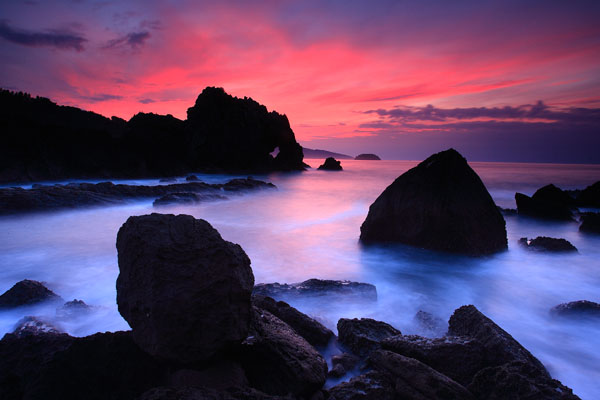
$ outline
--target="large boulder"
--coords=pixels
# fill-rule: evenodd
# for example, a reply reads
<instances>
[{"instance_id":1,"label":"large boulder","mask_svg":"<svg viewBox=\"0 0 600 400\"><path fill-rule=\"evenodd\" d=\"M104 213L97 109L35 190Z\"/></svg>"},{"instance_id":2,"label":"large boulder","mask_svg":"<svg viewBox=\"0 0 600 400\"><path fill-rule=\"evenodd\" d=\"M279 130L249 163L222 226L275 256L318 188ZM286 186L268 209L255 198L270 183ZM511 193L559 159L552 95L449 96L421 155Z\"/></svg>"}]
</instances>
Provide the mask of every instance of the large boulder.
<instances>
[{"instance_id":1,"label":"large boulder","mask_svg":"<svg viewBox=\"0 0 600 400\"><path fill-rule=\"evenodd\" d=\"M552 220L558 220L569 221L573 219L571 208L574 204L574 200L570 195L554 185L550 184L537 190L532 197L519 193L515 193L515 198L518 214L533 217Z\"/></svg>"},{"instance_id":2,"label":"large boulder","mask_svg":"<svg viewBox=\"0 0 600 400\"><path fill-rule=\"evenodd\" d=\"M344 300L373 301L377 300L377 293L376 288L373 284L343 280L323 280L314 278L298 283L289 284L271 283L263 283L255 285L253 294L267 296L279 300L283 299L288 300L326 297L342 297Z\"/></svg>"},{"instance_id":3,"label":"large boulder","mask_svg":"<svg viewBox=\"0 0 600 400\"><path fill-rule=\"evenodd\" d=\"M252 299L253 304L259 308L268 311L292 327L297 333L314 346L326 346L334 336L333 332L314 319L302 313L295 308L282 301L277 301L270 297L257 295L254 295Z\"/></svg>"},{"instance_id":4,"label":"large boulder","mask_svg":"<svg viewBox=\"0 0 600 400\"><path fill-rule=\"evenodd\" d=\"M324 162L323 164L318 167L318 171L319 170L341 171L343 169L341 165L341 162L332 157L328 157Z\"/></svg>"},{"instance_id":5,"label":"large boulder","mask_svg":"<svg viewBox=\"0 0 600 400\"><path fill-rule=\"evenodd\" d=\"M117 279L117 300L119 311L132 327L134 340L144 350L156 357L183 362L192 362L207 359L223 348L240 343L247 337L251 316L251 293L254 281L249 259L240 246L223 240L219 234L208 222L185 215L170 215L153 214L129 218L119 231L117 238L117 246L120 273Z\"/></svg>"},{"instance_id":6,"label":"large boulder","mask_svg":"<svg viewBox=\"0 0 600 400\"><path fill-rule=\"evenodd\" d=\"M327 374L327 364L321 355L304 339L300 336L288 325L267 311L254 306L251 329L248 337L241 346L242 363L251 386L268 394L281 395L291 394L293 395L307 397L320 389L325 382Z\"/></svg>"},{"instance_id":7,"label":"large boulder","mask_svg":"<svg viewBox=\"0 0 600 400\"><path fill-rule=\"evenodd\" d=\"M380 342L384 339L393 336L402 334L401 332L387 323L368 318L352 319L341 318L338 322L337 327L338 331L339 341L341 343L358 355L365 356L376 349L380 348Z\"/></svg>"},{"instance_id":8,"label":"large boulder","mask_svg":"<svg viewBox=\"0 0 600 400\"><path fill-rule=\"evenodd\" d=\"M3 294L0 297L0 309L31 305L43 302L62 302L63 299L47 288L40 282L32 280L23 280L18 282Z\"/></svg>"},{"instance_id":9,"label":"large boulder","mask_svg":"<svg viewBox=\"0 0 600 400\"><path fill-rule=\"evenodd\" d=\"M507 239L504 219L481 180L457 151L450 149L433 155L399 177L389 186L383 192L370 207L367 217L362 225L360 238L363 243L386 242L397 242L434 250L473 255L481 255L493 253L507 248Z\"/></svg>"},{"instance_id":10,"label":"large boulder","mask_svg":"<svg viewBox=\"0 0 600 400\"><path fill-rule=\"evenodd\" d=\"M600 319L600 304L598 303L586 300L580 300L567 303L563 303L553 307L550 311L553 316L572 318L596 318Z\"/></svg>"}]
</instances>

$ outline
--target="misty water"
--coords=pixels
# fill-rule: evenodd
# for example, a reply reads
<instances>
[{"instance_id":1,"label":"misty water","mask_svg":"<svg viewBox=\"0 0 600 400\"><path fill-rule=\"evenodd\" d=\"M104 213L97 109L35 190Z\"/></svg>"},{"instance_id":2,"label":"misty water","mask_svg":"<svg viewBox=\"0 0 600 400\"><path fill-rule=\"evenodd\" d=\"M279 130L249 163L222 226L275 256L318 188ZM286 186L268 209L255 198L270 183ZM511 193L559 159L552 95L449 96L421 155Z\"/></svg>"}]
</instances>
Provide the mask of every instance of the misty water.
<instances>
[{"instance_id":1,"label":"misty water","mask_svg":"<svg viewBox=\"0 0 600 400\"><path fill-rule=\"evenodd\" d=\"M0 294L22 279L40 280L66 300L81 299L96 308L90 315L72 320L55 320L55 306L38 306L0 312L0 335L10 331L23 315L45 315L71 335L82 336L97 332L130 329L117 312L115 282L118 272L115 243L117 231L129 216L155 212L193 215L208 220L226 240L239 243L251 258L256 282L299 282L309 278L344 279L373 283L377 288L378 302L295 301L292 305L319 319L334 330L339 317L368 317L386 321L407 334L426 334L413 319L417 310L424 310L447 321L454 309L465 304L473 304L512 335L545 364L549 371L583 399L600 399L600 322L563 320L550 317L549 309L560 303L583 299L600 302L600 236L579 234L577 223L550 223L514 216L506 216L509 251L482 258L471 258L437 253L404 246L380 247L362 247L358 241L360 227L372 202L395 178L417 163L409 161L342 161L344 172L312 171L256 177L276 183L278 189L231 196L228 200L203 203L197 205L154 208L151 199L114 206L0 217ZM518 191L531 195L539 187L551 182L564 189L583 188L600 179L600 166L498 163L471 163L499 206L514 208L514 193ZM546 254L524 250L517 243L518 238L546 236L566 238L580 250L573 254ZM202 181L216 182L229 180L232 176L198 175ZM153 179L128 183L159 184ZM315 167L320 161L306 160Z\"/></svg>"}]
</instances>

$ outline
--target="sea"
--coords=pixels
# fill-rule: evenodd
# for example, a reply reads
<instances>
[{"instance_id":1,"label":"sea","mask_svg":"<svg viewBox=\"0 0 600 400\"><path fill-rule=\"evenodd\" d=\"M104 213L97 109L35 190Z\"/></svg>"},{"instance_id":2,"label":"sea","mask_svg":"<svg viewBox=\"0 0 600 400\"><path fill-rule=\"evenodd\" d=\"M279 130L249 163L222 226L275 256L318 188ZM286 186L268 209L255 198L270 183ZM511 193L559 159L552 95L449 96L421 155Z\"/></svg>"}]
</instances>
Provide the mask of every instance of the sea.
<instances>
[{"instance_id":1,"label":"sea","mask_svg":"<svg viewBox=\"0 0 600 400\"><path fill-rule=\"evenodd\" d=\"M130 329L117 311L115 282L119 271L115 243L118 230L129 216L156 212L191 215L209 221L226 240L240 244L250 258L256 283L294 283L313 278L368 282L377 287L378 300L369 302L328 299L324 301L295 300L290 304L321 321L334 331L339 318L367 317L388 322L405 334L429 335L414 318L419 310L426 311L445 323L456 308L470 303L503 328L544 363L552 376L571 388L584 400L600 399L600 320L564 320L551 316L549 310L558 304L578 300L600 301L600 235L579 234L577 222L548 222L512 215L505 216L509 250L491 256L476 258L446 254L405 246L362 246L359 242L360 228L370 205L395 178L416 165L418 161L342 161L343 171L320 171L315 169L323 160L305 160L315 168L299 173L278 173L253 177L273 182L278 189L230 195L229 199L196 204L153 207L151 199L115 205L0 217L0 294L22 279L40 280L66 300L81 299L95 308L87 315L69 320L57 319L55 306L35 306L0 312L0 335L12 331L20 318L29 315L43 316L71 335L84 336L98 332ZM600 165L577 165L471 162L497 204L504 208L515 208L515 191L531 195L540 187L552 183L563 189L582 189L600 179ZM517 243L519 238L538 236L565 238L578 248L578 253L552 254L528 251ZM238 176L196 174L201 180L211 183L223 182ZM134 184L162 184L157 180L113 181Z\"/></svg>"}]
</instances>

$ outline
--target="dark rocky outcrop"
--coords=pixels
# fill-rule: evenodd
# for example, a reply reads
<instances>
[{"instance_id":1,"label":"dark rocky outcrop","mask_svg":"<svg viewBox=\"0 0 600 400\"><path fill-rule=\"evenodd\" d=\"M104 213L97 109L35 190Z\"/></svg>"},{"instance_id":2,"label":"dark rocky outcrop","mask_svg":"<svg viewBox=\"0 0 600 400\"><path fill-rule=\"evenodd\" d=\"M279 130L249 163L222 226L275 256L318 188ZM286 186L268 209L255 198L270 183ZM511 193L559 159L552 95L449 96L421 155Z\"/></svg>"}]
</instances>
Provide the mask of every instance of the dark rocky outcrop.
<instances>
[{"instance_id":1,"label":"dark rocky outcrop","mask_svg":"<svg viewBox=\"0 0 600 400\"><path fill-rule=\"evenodd\" d=\"M58 334L63 333L61 329L57 327L49 321L43 318L32 316L25 316L17 322L16 326L12 333L15 337L34 336L45 334Z\"/></svg>"},{"instance_id":2,"label":"dark rocky outcrop","mask_svg":"<svg viewBox=\"0 0 600 400\"><path fill-rule=\"evenodd\" d=\"M381 343L382 348L420 361L451 378L462 385L468 385L476 373L487 366L483 346L475 339L469 337L449 336L432 339L414 335L399 335L383 339Z\"/></svg>"},{"instance_id":3,"label":"dark rocky outcrop","mask_svg":"<svg viewBox=\"0 0 600 400\"><path fill-rule=\"evenodd\" d=\"M188 175L185 179L186 181L191 182L199 181L199 178L195 175L191 174L193 175Z\"/></svg>"},{"instance_id":4,"label":"dark rocky outcrop","mask_svg":"<svg viewBox=\"0 0 600 400\"><path fill-rule=\"evenodd\" d=\"M178 192L176 193L170 193L163 196L157 199L153 203L153 207L175 204L195 204L201 202L215 200L224 200L228 198L222 195L214 194L201 194L189 192Z\"/></svg>"},{"instance_id":5,"label":"dark rocky outcrop","mask_svg":"<svg viewBox=\"0 0 600 400\"><path fill-rule=\"evenodd\" d=\"M104 182L96 184L88 183L72 183L65 185L41 186L30 189L25 189L17 187L0 189L0 215L37 211L42 211L66 208L113 204L119 204L131 199L156 198L175 193L193 193L198 195L198 199L217 199L222 190L231 191L239 191L255 189L263 189L276 188L273 184L249 178L247 179L234 179L224 184L208 184L201 182L193 182L176 184L151 186L139 185L114 184L110 182Z\"/></svg>"},{"instance_id":6,"label":"dark rocky outcrop","mask_svg":"<svg viewBox=\"0 0 600 400\"><path fill-rule=\"evenodd\" d=\"M600 208L600 181L599 181L587 187L578 194L575 201L578 206L583 207L591 207Z\"/></svg>"},{"instance_id":7,"label":"dark rocky outcrop","mask_svg":"<svg viewBox=\"0 0 600 400\"><path fill-rule=\"evenodd\" d=\"M303 282L291 284L268 283L257 284L254 288L254 294L266 296L279 300L291 300L299 298L306 298L328 296L342 296L346 299L355 300L362 300L373 301L377 300L377 293L374 285L366 283L347 281L310 279Z\"/></svg>"},{"instance_id":8,"label":"dark rocky outcrop","mask_svg":"<svg viewBox=\"0 0 600 400\"><path fill-rule=\"evenodd\" d=\"M87 304L82 300L75 299L68 302L61 306L56 309L56 314L57 318L62 319L69 319L78 317L84 315L89 315L93 311L93 307L92 307Z\"/></svg>"},{"instance_id":9,"label":"dark rocky outcrop","mask_svg":"<svg viewBox=\"0 0 600 400\"><path fill-rule=\"evenodd\" d=\"M248 337L241 346L242 364L252 387L270 394L281 395L291 394L306 397L319 390L325 382L327 373L327 364L320 354L288 325L267 311L254 307L251 327Z\"/></svg>"},{"instance_id":10,"label":"dark rocky outcrop","mask_svg":"<svg viewBox=\"0 0 600 400\"><path fill-rule=\"evenodd\" d=\"M570 195L554 185L550 184L537 190L532 197L520 193L516 193L515 198L518 214L533 217L552 220L572 221L573 217L571 208L574 206L574 200Z\"/></svg>"},{"instance_id":11,"label":"dark rocky outcrop","mask_svg":"<svg viewBox=\"0 0 600 400\"><path fill-rule=\"evenodd\" d=\"M586 213L581 215L581 224L578 231L585 233L591 233L600 234L600 213Z\"/></svg>"},{"instance_id":12,"label":"dark rocky outcrop","mask_svg":"<svg viewBox=\"0 0 600 400\"><path fill-rule=\"evenodd\" d=\"M396 242L429 249L477 256L497 252L507 248L505 221L479 177L469 166L466 160L456 151L451 149L433 155L399 177L389 186L383 192L370 207L368 215L362 225L360 238L363 243Z\"/></svg>"},{"instance_id":13,"label":"dark rocky outcrop","mask_svg":"<svg viewBox=\"0 0 600 400\"><path fill-rule=\"evenodd\" d=\"M362 356L367 355L379 347L382 340L389 337L402 334L401 332L390 325L386 323L367 318L355 319L347 319L343 318L339 320L337 325L339 342L351 350L356 354Z\"/></svg>"},{"instance_id":14,"label":"dark rocky outcrop","mask_svg":"<svg viewBox=\"0 0 600 400\"><path fill-rule=\"evenodd\" d=\"M324 163L318 167L318 170L322 170L339 171L343 170L342 165L341 167L341 162L332 157L327 157L329 158L325 159Z\"/></svg>"},{"instance_id":15,"label":"dark rocky outcrop","mask_svg":"<svg viewBox=\"0 0 600 400\"><path fill-rule=\"evenodd\" d=\"M164 386L151 389L140 396L135 400L292 400L288 397L274 396L263 393L248 387L234 388L229 388L225 390L220 390L204 387L168 387Z\"/></svg>"},{"instance_id":16,"label":"dark rocky outcrop","mask_svg":"<svg viewBox=\"0 0 600 400\"><path fill-rule=\"evenodd\" d=\"M250 98L241 99L228 95L222 88L206 87L198 97L194 106L188 109L188 120L182 121L170 115L138 113L128 121L115 117L110 119L95 113L58 105L45 98L34 98L27 94L0 90L0 125L3 129L0 150L0 182L10 182L80 178L133 178L183 175L191 171L209 170L218 171L248 170L261 171L304 169L302 148L297 142L286 116L267 109ZM269 154L278 147L280 153L274 158Z\"/></svg>"},{"instance_id":17,"label":"dark rocky outcrop","mask_svg":"<svg viewBox=\"0 0 600 400\"><path fill-rule=\"evenodd\" d=\"M332 399L339 400L361 399L378 400L412 399L417 400L460 399L474 399L470 392L461 385L417 360L387 351L379 350L372 353L368 360L368 365L372 371L354 378L349 381L336 386L329 390Z\"/></svg>"},{"instance_id":18,"label":"dark rocky outcrop","mask_svg":"<svg viewBox=\"0 0 600 400\"><path fill-rule=\"evenodd\" d=\"M530 250L548 252L577 252L577 248L568 241L561 238L539 237L530 240L529 241L527 237L519 239L519 244Z\"/></svg>"},{"instance_id":19,"label":"dark rocky outcrop","mask_svg":"<svg viewBox=\"0 0 600 400\"><path fill-rule=\"evenodd\" d=\"M380 160L382 159L378 156L374 154L368 153L363 153L365 154L360 154L355 157L354 159L357 160Z\"/></svg>"},{"instance_id":20,"label":"dark rocky outcrop","mask_svg":"<svg viewBox=\"0 0 600 400\"><path fill-rule=\"evenodd\" d=\"M333 332L314 319L309 317L283 301L277 301L270 297L255 295L252 298L253 305L274 315L293 328L295 332L307 341L314 346L326 346L334 336Z\"/></svg>"},{"instance_id":21,"label":"dark rocky outcrop","mask_svg":"<svg viewBox=\"0 0 600 400\"><path fill-rule=\"evenodd\" d=\"M541 374L550 379L550 377L542 363L538 360L509 334L484 315L472 305L467 305L459 308L454 312L449 321L449 329L448 334L454 336L464 336L476 339L484 348L486 359L486 364L492 366L497 366L516 361L526 363L539 370Z\"/></svg>"},{"instance_id":22,"label":"dark rocky outcrop","mask_svg":"<svg viewBox=\"0 0 600 400\"><path fill-rule=\"evenodd\" d=\"M574 395L571 389L562 385L559 381L549 378L543 373L529 363L516 361L495 367L492 367L481 370L474 378L468 389L479 399L501 400L506 399L532 399L555 400L580 400L578 396Z\"/></svg>"},{"instance_id":23,"label":"dark rocky outcrop","mask_svg":"<svg viewBox=\"0 0 600 400\"><path fill-rule=\"evenodd\" d=\"M552 315L560 317L579 318L600 318L600 304L595 302L584 300L580 300L567 303L560 304L552 308L550 311Z\"/></svg>"},{"instance_id":24,"label":"dark rocky outcrop","mask_svg":"<svg viewBox=\"0 0 600 400\"><path fill-rule=\"evenodd\" d=\"M117 280L117 300L119 311L132 327L134 339L143 350L156 357L184 362L190 362L207 359L223 348L239 343L247 337L251 314L250 298L254 280L248 257L239 245L224 241L219 234L208 222L184 215L170 215L152 214L138 217L130 217L119 231L117 238L118 257L120 273Z\"/></svg>"},{"instance_id":25,"label":"dark rocky outcrop","mask_svg":"<svg viewBox=\"0 0 600 400\"><path fill-rule=\"evenodd\" d=\"M30 280L23 280L16 283L16 284L0 296L0 309L31 305L43 302L60 302L64 301L62 298L44 286L41 282Z\"/></svg>"},{"instance_id":26,"label":"dark rocky outcrop","mask_svg":"<svg viewBox=\"0 0 600 400\"><path fill-rule=\"evenodd\" d=\"M0 399L17 399L21 398L34 399L40 398L49 399L131 399L154 386L160 385L164 381L165 367L137 347L131 336L131 332L118 332L114 333L100 333L83 338L73 338L68 335L50 333L20 337L13 335L6 335L0 342Z\"/></svg>"},{"instance_id":27,"label":"dark rocky outcrop","mask_svg":"<svg viewBox=\"0 0 600 400\"><path fill-rule=\"evenodd\" d=\"M315 149L311 149L303 147L304 157L308 159L324 159L330 157L332 157L339 160L339 159L343 160L345 159L349 160L353 159L353 157L345 154L333 152L325 150Z\"/></svg>"}]
</instances>

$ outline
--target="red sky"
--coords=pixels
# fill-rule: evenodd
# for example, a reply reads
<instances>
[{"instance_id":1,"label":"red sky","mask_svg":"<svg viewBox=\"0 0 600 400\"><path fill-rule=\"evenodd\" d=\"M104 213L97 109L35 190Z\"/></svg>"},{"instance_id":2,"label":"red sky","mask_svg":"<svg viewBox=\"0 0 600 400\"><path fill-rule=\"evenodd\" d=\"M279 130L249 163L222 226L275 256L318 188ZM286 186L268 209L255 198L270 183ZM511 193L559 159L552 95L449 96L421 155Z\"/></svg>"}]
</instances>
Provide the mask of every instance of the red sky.
<instances>
[{"instance_id":1,"label":"red sky","mask_svg":"<svg viewBox=\"0 0 600 400\"><path fill-rule=\"evenodd\" d=\"M248 96L288 116L299 141L304 145L349 153L376 152L387 158L419 159L443 147L455 146L473 159L519 161L600 162L590 148L600 148L600 10L599 1L384 1L220 2L84 1L4 2L0 5L0 86L50 98L57 102L127 119L139 111L170 114L183 119L204 86L219 86L239 97ZM517 140L522 146L505 146Z\"/></svg>"}]
</instances>

